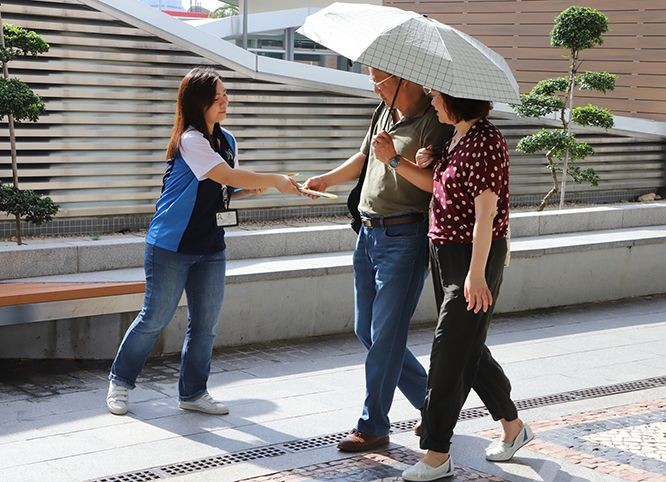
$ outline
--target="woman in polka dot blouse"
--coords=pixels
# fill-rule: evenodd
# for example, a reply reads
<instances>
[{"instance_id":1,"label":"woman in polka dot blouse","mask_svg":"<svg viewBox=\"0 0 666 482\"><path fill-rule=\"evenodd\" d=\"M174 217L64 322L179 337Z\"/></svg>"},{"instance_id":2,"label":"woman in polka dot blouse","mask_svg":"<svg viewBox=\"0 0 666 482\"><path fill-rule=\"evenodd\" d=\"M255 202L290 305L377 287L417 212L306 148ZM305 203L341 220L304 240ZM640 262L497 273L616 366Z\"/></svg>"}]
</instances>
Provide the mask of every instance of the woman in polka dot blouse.
<instances>
[{"instance_id":1,"label":"woman in polka dot blouse","mask_svg":"<svg viewBox=\"0 0 666 482\"><path fill-rule=\"evenodd\" d=\"M394 171L424 191L433 192L429 235L433 279L439 318L432 347L426 404L422 412L421 440L419 445L428 452L419 463L405 471L405 480L430 480L454 474L449 452L453 430L462 407L471 389L476 391L494 418L502 423L503 439L486 450L486 459L496 461L509 460L517 450L533 438L530 428L519 419L516 408L510 397L511 385L499 364L495 361L485 343L494 304L499 293L507 251L507 234L509 218L509 158L504 135L486 118L492 106L489 101L457 98L432 90L432 101L440 122L455 125L454 135L440 150L430 146L417 152L416 160L400 159ZM373 140L376 158L387 164L397 155L392 140L386 132L381 132ZM422 169L434 162L434 170Z\"/></svg>"}]
</instances>

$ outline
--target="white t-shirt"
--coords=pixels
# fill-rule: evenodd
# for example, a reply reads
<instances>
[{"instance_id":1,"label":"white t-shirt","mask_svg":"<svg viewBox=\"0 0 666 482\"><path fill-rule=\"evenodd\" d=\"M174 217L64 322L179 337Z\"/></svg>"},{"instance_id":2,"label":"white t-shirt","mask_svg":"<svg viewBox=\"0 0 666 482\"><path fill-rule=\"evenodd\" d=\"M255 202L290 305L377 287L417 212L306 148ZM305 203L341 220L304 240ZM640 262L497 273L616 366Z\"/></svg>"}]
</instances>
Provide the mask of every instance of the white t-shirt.
<instances>
[{"instance_id":1,"label":"white t-shirt","mask_svg":"<svg viewBox=\"0 0 666 482\"><path fill-rule=\"evenodd\" d=\"M226 161L219 154L212 149L209 142L202 133L193 127L189 127L182 135L179 147L181 156L192 171L199 181L203 180L207 178L207 173L217 165ZM237 143L234 141L234 165L238 167L238 156ZM222 129L223 133L231 135L226 129Z\"/></svg>"}]
</instances>

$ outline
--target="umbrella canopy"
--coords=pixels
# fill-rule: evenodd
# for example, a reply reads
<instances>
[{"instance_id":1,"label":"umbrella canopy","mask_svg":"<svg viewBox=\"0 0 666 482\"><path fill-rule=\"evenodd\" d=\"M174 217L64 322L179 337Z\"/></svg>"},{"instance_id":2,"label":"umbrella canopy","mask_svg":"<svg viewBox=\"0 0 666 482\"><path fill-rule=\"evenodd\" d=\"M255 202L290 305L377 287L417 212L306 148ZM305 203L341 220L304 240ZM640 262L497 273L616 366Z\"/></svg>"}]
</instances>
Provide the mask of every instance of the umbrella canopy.
<instances>
[{"instance_id":1,"label":"umbrella canopy","mask_svg":"<svg viewBox=\"0 0 666 482\"><path fill-rule=\"evenodd\" d=\"M306 23L297 32L352 60L456 97L516 103L520 102L518 85L506 61L498 54L474 38L454 28L416 13L391 7L357 4L335 3L306 18Z\"/></svg>"}]
</instances>

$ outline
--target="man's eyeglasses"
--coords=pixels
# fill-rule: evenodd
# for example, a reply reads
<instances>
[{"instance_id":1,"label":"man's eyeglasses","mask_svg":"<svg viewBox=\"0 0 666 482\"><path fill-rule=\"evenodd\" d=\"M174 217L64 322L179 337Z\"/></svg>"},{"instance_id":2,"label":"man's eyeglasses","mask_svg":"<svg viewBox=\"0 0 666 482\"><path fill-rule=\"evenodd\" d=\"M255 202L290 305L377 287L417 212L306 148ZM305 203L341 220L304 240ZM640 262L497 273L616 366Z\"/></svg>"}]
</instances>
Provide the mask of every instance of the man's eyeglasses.
<instances>
[{"instance_id":1,"label":"man's eyeglasses","mask_svg":"<svg viewBox=\"0 0 666 482\"><path fill-rule=\"evenodd\" d=\"M375 82L372 77L369 77L368 80L373 86L378 87L384 83L385 82L394 77L394 76L392 73L390 76L378 82Z\"/></svg>"}]
</instances>

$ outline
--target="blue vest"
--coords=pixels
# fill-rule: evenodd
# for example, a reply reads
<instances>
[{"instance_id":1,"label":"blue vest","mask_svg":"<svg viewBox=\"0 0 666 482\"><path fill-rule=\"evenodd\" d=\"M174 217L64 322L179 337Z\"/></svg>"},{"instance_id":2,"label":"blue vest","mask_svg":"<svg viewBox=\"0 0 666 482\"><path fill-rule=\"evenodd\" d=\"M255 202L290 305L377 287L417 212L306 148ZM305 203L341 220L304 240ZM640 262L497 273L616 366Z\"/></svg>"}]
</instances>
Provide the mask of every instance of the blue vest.
<instances>
[{"instance_id":1,"label":"blue vest","mask_svg":"<svg viewBox=\"0 0 666 482\"><path fill-rule=\"evenodd\" d=\"M217 226L216 213L223 209L222 185L210 179L199 181L179 153L174 159L168 160L163 182L162 191L156 205L156 212L150 224L146 238L146 243L167 250L187 254L208 254L225 250L224 229ZM212 135L214 140L219 139L219 147L217 151L231 167L234 167L234 154L236 150L236 141L233 135L221 129L217 123Z\"/></svg>"}]
</instances>

